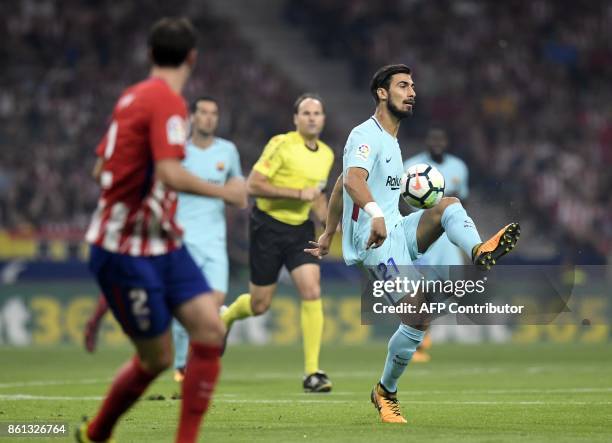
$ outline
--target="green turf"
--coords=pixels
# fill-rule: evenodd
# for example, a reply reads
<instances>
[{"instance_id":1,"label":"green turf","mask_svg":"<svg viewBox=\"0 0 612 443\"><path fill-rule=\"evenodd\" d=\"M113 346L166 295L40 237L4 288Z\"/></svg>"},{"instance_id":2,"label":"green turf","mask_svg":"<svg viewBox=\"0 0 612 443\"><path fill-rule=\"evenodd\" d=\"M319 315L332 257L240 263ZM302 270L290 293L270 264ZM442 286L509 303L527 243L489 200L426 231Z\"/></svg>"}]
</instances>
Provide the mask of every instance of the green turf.
<instances>
[{"instance_id":1,"label":"green turf","mask_svg":"<svg viewBox=\"0 0 612 443\"><path fill-rule=\"evenodd\" d=\"M434 347L432 363L411 364L400 385L400 399L409 425L382 425L369 401L369 391L379 375L385 352L385 343L362 346L325 346L321 361L335 384L332 394L310 395L301 393L301 349L297 347L261 347L239 346L230 348L223 361L224 371L213 406L206 419L203 437L208 441L272 441L276 442L305 441L450 441L488 442L515 441L612 441L612 345L439 345ZM106 348L91 356L74 347L13 349L0 347L0 422L66 420L72 427L82 414L93 414L100 401L86 397L101 397L114 370L129 354L128 348ZM171 442L173 437L179 403L173 400L140 402L122 421L115 434L119 442ZM169 396L176 389L168 373L147 392ZM0 438L12 442L43 441L20 438ZM22 394L41 397L31 400L15 399ZM58 437L50 441L67 441Z\"/></svg>"}]
</instances>

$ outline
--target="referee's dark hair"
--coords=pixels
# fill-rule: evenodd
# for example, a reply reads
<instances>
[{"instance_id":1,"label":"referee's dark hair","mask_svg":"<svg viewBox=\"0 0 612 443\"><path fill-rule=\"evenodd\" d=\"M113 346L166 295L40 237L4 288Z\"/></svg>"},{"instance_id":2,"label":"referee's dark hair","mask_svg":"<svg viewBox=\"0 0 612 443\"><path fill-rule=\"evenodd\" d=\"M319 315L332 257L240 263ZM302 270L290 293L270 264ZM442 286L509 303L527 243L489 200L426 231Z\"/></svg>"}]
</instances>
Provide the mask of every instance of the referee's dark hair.
<instances>
[{"instance_id":1,"label":"referee's dark hair","mask_svg":"<svg viewBox=\"0 0 612 443\"><path fill-rule=\"evenodd\" d=\"M377 106L380 100L377 93L378 88L382 88L388 91L390 86L391 79L393 75L401 73L411 75L412 73L410 68L404 64L394 64L390 65L386 65L380 68L374 75L370 83L370 91Z\"/></svg>"},{"instance_id":2,"label":"referee's dark hair","mask_svg":"<svg viewBox=\"0 0 612 443\"><path fill-rule=\"evenodd\" d=\"M186 18L177 18L165 17L156 22L151 28L148 39L148 44L150 51L152 60L155 65L163 67L178 67L185 61L190 51L196 47L197 34L191 22Z\"/></svg>"},{"instance_id":3,"label":"referee's dark hair","mask_svg":"<svg viewBox=\"0 0 612 443\"><path fill-rule=\"evenodd\" d=\"M299 107L302 102L307 99L312 99L316 100L320 102L324 114L325 112L325 106L322 98L319 94L310 92L307 92L302 94L295 100L294 105L294 114L298 114Z\"/></svg>"},{"instance_id":4,"label":"referee's dark hair","mask_svg":"<svg viewBox=\"0 0 612 443\"><path fill-rule=\"evenodd\" d=\"M215 103L218 109L219 107L218 101L215 98L211 96L203 95L204 96L200 96L194 100L191 104L190 110L192 114L196 112L198 103L203 101Z\"/></svg>"}]
</instances>

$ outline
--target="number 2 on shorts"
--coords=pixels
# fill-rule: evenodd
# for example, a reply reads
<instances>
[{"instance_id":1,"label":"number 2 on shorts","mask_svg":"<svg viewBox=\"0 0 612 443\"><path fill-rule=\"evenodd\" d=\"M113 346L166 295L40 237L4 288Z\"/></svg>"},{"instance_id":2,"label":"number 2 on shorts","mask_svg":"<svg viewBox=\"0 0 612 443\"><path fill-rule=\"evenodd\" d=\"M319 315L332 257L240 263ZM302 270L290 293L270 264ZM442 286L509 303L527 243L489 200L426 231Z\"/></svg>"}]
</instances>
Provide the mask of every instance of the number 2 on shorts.
<instances>
[{"instance_id":1,"label":"number 2 on shorts","mask_svg":"<svg viewBox=\"0 0 612 443\"><path fill-rule=\"evenodd\" d=\"M147 300L147 292L143 289L132 289L129 293L129 297L132 303L131 306L133 314L137 322L140 329L145 330L150 327L150 318L149 320L150 309L146 306Z\"/></svg>"}]
</instances>

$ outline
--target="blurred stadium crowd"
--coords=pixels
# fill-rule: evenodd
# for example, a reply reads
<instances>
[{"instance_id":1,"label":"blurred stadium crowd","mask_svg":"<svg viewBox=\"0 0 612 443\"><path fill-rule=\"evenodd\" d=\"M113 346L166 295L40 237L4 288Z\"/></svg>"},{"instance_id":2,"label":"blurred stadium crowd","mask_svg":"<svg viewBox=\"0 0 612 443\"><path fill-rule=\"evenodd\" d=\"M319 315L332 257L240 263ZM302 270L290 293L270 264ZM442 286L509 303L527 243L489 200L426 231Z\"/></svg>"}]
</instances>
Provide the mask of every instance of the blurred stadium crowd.
<instances>
[{"instance_id":1,"label":"blurred stadium crowd","mask_svg":"<svg viewBox=\"0 0 612 443\"><path fill-rule=\"evenodd\" d=\"M145 77L149 71L145 39L152 22L164 15L184 15L190 17L200 34L200 55L196 72L185 92L190 100L200 95L213 95L219 99L222 112L220 134L230 137L241 149L243 166L252 166L270 134L286 131L291 125L291 106L298 91L275 67L258 61L250 46L241 39L232 24L209 17L203 2L192 2L180 6L142 0L126 2L66 0L25 0L16 4L5 2L0 3L0 32L2 57L9 61L0 72L0 148L2 155L0 166L0 227L14 228L28 226L43 230L51 225L65 225L80 228L86 226L98 196L98 187L90 178L94 148L104 133L114 102L123 88Z\"/></svg>"},{"instance_id":2,"label":"blurred stadium crowd","mask_svg":"<svg viewBox=\"0 0 612 443\"><path fill-rule=\"evenodd\" d=\"M364 0L288 0L285 8L287 20L302 27L324 57L344 57L351 63L354 86L363 91L372 72L380 65L391 62L403 62L413 67L417 91L416 114L408 130L434 123L449 129L457 152L466 159L471 170L472 185L483 186L497 198L522 207L525 212L535 213L543 228L566 242L591 248L606 256L612 249L612 122L612 3L598 0L581 3L564 0L508 1L496 2L472 0L375 2Z\"/></svg>"},{"instance_id":3,"label":"blurred stadium crowd","mask_svg":"<svg viewBox=\"0 0 612 443\"><path fill-rule=\"evenodd\" d=\"M612 252L612 90L612 26L612 3L601 0L580 3L560 0L486 2L473 0L448 1L286 0L287 23L300 26L325 57L344 58L351 64L354 86L363 94L371 73L383 63L402 62L414 67L418 105L414 119L402 129L413 134L435 124L449 129L455 151L470 165L472 185L484 190L514 213L524 211L536 215L542 227L563 242L590 248L603 257ZM146 33L153 20L165 14L190 16L201 34L199 67L185 94L190 98L206 93L219 97L222 109L220 135L230 137L239 147L245 172L249 170L269 136L291 129L291 103L300 90L275 66L261 62L231 23L210 17L203 2L186 2L180 6L142 0L127 2L71 0L26 0L0 3L0 51L6 63L0 74L0 228L67 226L83 229L99 192L88 174L93 164L93 148L103 134L112 105L121 88L147 75Z\"/></svg>"}]
</instances>

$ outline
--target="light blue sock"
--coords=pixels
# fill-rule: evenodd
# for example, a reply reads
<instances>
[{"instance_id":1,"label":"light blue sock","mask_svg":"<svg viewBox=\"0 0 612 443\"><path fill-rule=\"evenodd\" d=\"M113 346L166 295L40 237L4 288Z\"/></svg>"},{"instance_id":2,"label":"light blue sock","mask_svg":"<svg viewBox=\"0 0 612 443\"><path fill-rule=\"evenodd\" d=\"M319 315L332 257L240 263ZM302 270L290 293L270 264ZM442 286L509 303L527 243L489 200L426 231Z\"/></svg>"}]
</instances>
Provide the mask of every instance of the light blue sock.
<instances>
[{"instance_id":1,"label":"light blue sock","mask_svg":"<svg viewBox=\"0 0 612 443\"><path fill-rule=\"evenodd\" d=\"M391 338L388 345L388 353L381 379L381 383L388 391L393 392L397 391L397 383L407 366L413 354L422 341L425 334L426 333L401 323L398 329Z\"/></svg>"},{"instance_id":2,"label":"light blue sock","mask_svg":"<svg viewBox=\"0 0 612 443\"><path fill-rule=\"evenodd\" d=\"M174 363L174 368L185 368L186 364L188 350L189 344L189 337L187 332L177 319L173 319L172 327L173 341L175 350Z\"/></svg>"},{"instance_id":3,"label":"light blue sock","mask_svg":"<svg viewBox=\"0 0 612 443\"><path fill-rule=\"evenodd\" d=\"M473 221L468 215L463 207L460 203L455 203L447 206L442 215L441 224L445 231L449 240L464 251L467 256L472 260L472 251L474 247L482 241Z\"/></svg>"}]
</instances>

